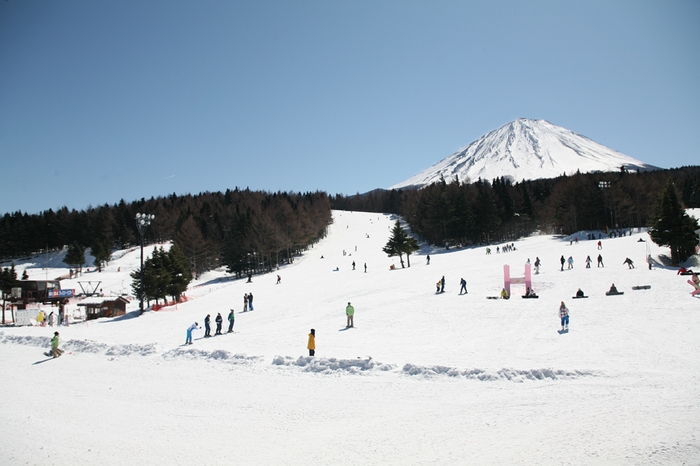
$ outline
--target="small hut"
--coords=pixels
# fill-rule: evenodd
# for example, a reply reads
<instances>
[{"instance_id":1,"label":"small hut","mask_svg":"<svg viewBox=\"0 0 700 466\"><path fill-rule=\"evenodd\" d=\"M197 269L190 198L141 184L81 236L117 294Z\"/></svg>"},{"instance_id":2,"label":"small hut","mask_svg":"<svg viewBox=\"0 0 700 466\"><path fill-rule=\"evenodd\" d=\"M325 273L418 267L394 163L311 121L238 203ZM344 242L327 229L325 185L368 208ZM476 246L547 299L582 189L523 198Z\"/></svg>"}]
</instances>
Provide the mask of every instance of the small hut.
<instances>
[{"instance_id":1,"label":"small hut","mask_svg":"<svg viewBox=\"0 0 700 466\"><path fill-rule=\"evenodd\" d=\"M93 297L87 298L77 304L79 306L85 307L86 320L91 320L106 317L114 317L126 315L126 307L129 302L126 298L120 296L118 297Z\"/></svg>"}]
</instances>

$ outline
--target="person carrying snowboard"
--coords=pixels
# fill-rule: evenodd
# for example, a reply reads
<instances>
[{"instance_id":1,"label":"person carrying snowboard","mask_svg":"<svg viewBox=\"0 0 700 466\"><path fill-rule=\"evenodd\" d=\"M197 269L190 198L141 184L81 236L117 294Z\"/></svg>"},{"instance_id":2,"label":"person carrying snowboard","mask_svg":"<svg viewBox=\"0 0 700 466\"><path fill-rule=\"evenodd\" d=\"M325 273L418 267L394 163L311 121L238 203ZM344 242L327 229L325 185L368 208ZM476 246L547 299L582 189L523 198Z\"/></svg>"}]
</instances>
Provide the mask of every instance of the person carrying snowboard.
<instances>
[{"instance_id":1,"label":"person carrying snowboard","mask_svg":"<svg viewBox=\"0 0 700 466\"><path fill-rule=\"evenodd\" d=\"M562 331L567 330L568 330L569 318L569 311L564 302L562 301L560 305L559 312L559 316L561 320Z\"/></svg>"},{"instance_id":2,"label":"person carrying snowboard","mask_svg":"<svg viewBox=\"0 0 700 466\"><path fill-rule=\"evenodd\" d=\"M308 339L307 348L309 351L309 356L314 356L315 354L315 329L310 329L310 334L309 332Z\"/></svg>"}]
</instances>

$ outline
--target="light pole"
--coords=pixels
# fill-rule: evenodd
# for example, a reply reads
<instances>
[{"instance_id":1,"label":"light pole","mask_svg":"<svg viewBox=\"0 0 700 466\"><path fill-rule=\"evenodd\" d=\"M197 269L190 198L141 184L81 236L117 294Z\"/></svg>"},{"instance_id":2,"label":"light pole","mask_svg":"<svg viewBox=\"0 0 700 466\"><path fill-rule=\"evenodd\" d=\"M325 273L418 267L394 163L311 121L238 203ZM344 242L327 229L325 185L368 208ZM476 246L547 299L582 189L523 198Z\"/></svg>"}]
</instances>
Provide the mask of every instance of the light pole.
<instances>
[{"instance_id":1,"label":"light pole","mask_svg":"<svg viewBox=\"0 0 700 466\"><path fill-rule=\"evenodd\" d=\"M135 218L141 241L140 248L141 255L140 260L140 314L142 314L144 310L143 306L145 293L144 278L143 259L144 237L147 228L155 218L156 215L137 213Z\"/></svg>"}]
</instances>

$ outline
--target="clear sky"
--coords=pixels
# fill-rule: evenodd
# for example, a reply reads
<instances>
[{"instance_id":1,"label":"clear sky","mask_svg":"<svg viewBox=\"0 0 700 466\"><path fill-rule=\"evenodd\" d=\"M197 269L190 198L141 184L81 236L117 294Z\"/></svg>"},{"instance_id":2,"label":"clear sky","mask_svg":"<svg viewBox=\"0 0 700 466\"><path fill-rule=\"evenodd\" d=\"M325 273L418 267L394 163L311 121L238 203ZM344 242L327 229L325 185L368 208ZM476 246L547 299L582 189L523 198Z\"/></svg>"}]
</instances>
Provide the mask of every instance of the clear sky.
<instances>
[{"instance_id":1,"label":"clear sky","mask_svg":"<svg viewBox=\"0 0 700 466\"><path fill-rule=\"evenodd\" d=\"M64 206L75 209L160 196L242 188L271 191L316 191L347 194L389 187L434 164L484 134L519 117L545 119L647 163L665 168L700 164L700 1L591 0L577 1L294 1L2 0L0 10L0 213L20 211L31 213Z\"/></svg>"}]
</instances>

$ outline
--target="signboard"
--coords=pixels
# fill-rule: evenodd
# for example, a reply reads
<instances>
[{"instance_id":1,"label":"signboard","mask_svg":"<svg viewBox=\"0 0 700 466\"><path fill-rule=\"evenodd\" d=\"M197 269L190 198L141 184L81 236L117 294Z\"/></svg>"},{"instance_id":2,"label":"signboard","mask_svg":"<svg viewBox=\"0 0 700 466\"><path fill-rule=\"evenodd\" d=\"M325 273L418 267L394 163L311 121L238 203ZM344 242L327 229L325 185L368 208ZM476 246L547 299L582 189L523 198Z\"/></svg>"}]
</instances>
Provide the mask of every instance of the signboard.
<instances>
[{"instance_id":1,"label":"signboard","mask_svg":"<svg viewBox=\"0 0 700 466\"><path fill-rule=\"evenodd\" d=\"M68 298L73 297L75 293L75 289L61 289L57 290L48 290L48 297L51 298Z\"/></svg>"}]
</instances>

